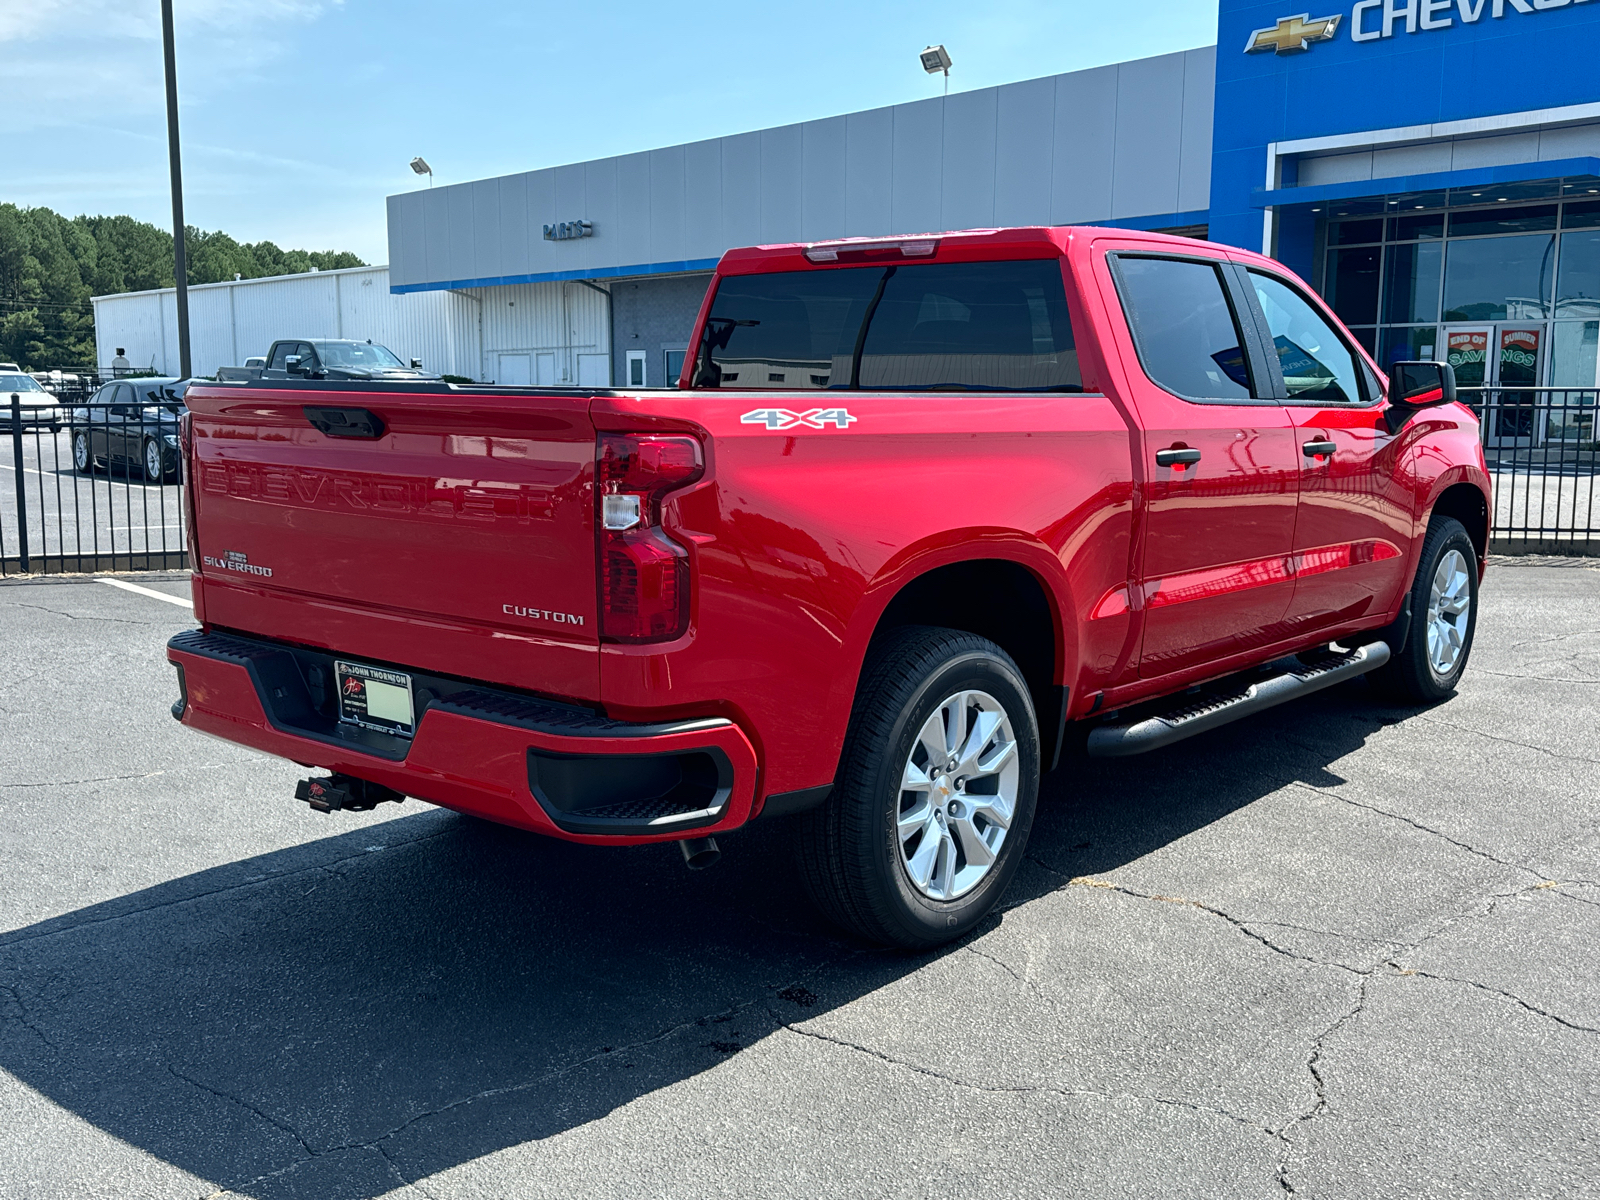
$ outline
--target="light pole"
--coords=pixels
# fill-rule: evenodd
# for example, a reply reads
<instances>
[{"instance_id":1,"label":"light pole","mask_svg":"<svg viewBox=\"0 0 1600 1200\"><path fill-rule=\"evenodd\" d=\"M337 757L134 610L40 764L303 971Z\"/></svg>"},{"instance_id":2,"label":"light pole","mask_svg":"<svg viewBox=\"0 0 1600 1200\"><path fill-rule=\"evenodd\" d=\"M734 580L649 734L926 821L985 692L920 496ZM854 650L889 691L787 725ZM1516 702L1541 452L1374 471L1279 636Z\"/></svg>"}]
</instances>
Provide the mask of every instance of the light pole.
<instances>
[{"instance_id":1,"label":"light pole","mask_svg":"<svg viewBox=\"0 0 1600 1200\"><path fill-rule=\"evenodd\" d=\"M413 172L419 175L427 175L429 179L429 185L431 189L433 181L433 173L431 167L420 155L412 159L409 165Z\"/></svg>"},{"instance_id":2,"label":"light pole","mask_svg":"<svg viewBox=\"0 0 1600 1200\"><path fill-rule=\"evenodd\" d=\"M186 379L192 376L191 367L185 233L183 207L172 5L172 0L162 0L163 41L174 237L174 257L176 292L176 310L179 347L180 377Z\"/></svg>"}]
</instances>

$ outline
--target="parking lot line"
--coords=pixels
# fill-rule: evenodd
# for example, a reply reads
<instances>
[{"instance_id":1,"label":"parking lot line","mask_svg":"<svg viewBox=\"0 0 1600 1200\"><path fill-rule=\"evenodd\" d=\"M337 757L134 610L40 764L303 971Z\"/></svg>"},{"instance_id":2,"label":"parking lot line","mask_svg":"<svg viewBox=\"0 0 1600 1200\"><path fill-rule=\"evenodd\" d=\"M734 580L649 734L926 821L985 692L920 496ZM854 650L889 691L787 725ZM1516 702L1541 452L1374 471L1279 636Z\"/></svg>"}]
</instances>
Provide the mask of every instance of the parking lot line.
<instances>
[{"instance_id":1,"label":"parking lot line","mask_svg":"<svg viewBox=\"0 0 1600 1200\"><path fill-rule=\"evenodd\" d=\"M121 580L109 578L99 578L96 582L148 597L153 598L184 607L192 610L192 601Z\"/></svg>"}]
</instances>

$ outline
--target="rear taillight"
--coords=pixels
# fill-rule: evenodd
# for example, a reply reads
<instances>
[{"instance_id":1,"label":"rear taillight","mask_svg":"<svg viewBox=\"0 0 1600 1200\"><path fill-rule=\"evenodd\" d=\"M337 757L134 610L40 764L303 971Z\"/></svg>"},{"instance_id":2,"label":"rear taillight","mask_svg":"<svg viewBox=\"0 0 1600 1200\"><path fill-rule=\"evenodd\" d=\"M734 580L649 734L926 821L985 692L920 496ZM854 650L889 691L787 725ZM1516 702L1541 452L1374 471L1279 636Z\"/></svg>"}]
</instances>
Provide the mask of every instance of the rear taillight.
<instances>
[{"instance_id":1,"label":"rear taillight","mask_svg":"<svg viewBox=\"0 0 1600 1200\"><path fill-rule=\"evenodd\" d=\"M200 575L202 563L199 554L195 515L195 498L198 481L195 477L193 447L192 414L186 410L179 417L180 478L183 500L183 519L185 526L185 538L190 570L194 575Z\"/></svg>"},{"instance_id":2,"label":"rear taillight","mask_svg":"<svg viewBox=\"0 0 1600 1200\"><path fill-rule=\"evenodd\" d=\"M663 497L696 481L705 471L700 442L689 436L600 434L597 445L597 523L600 627L603 640L632 643L664 641L683 635L689 624L690 575L688 552L660 528Z\"/></svg>"}]
</instances>

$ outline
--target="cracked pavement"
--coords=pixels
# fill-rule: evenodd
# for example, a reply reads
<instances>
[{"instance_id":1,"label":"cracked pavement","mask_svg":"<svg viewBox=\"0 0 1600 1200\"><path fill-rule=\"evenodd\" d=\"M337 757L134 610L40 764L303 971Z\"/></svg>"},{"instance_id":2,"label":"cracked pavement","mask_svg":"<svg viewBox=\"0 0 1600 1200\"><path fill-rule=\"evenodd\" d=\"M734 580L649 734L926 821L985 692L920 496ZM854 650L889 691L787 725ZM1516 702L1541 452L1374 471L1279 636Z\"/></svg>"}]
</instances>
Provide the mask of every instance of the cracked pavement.
<instances>
[{"instance_id":1,"label":"cracked pavement","mask_svg":"<svg viewBox=\"0 0 1600 1200\"><path fill-rule=\"evenodd\" d=\"M373 814L318 816L289 798L302 769L181 730L166 713L174 691L163 642L190 621L182 608L85 581L0 583L0 873L0 1197L307 1198L950 1196L1600 1197L1600 816L1597 805L1600 570L1498 562L1488 578L1473 661L1458 696L1427 712L1379 707L1359 681L1138 760L1071 760L1047 780L1026 863L999 911L966 941L931 956L878 952L837 936L801 900L781 822L728 837L717 869L690 875L674 850L564 846L408 802ZM144 585L184 595L181 578L140 577Z\"/></svg>"}]
</instances>

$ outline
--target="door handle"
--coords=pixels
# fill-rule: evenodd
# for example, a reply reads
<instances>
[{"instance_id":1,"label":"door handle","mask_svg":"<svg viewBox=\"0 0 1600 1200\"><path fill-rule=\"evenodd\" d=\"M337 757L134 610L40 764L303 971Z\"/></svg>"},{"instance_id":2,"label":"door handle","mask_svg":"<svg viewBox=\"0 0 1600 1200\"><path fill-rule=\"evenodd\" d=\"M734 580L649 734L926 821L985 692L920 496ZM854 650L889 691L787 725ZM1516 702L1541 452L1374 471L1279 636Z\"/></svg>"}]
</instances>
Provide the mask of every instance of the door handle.
<instances>
[{"instance_id":1,"label":"door handle","mask_svg":"<svg viewBox=\"0 0 1600 1200\"><path fill-rule=\"evenodd\" d=\"M1170 448L1157 451L1155 458L1157 465L1161 467L1182 466L1200 462L1203 453L1197 448Z\"/></svg>"},{"instance_id":2,"label":"door handle","mask_svg":"<svg viewBox=\"0 0 1600 1200\"><path fill-rule=\"evenodd\" d=\"M1337 449L1337 443L1331 440L1313 440L1303 444L1303 454L1307 457L1332 457Z\"/></svg>"}]
</instances>

